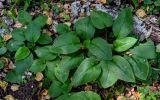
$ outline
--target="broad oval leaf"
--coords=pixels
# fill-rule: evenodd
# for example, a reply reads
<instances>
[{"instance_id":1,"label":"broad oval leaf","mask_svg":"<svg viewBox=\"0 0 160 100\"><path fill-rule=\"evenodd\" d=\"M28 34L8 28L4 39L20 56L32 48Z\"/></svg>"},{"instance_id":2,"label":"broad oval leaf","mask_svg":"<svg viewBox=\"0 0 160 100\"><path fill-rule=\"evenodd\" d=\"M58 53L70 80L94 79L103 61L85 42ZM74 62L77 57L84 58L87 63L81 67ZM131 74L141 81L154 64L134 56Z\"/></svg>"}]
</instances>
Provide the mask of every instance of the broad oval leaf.
<instances>
[{"instance_id":1,"label":"broad oval leaf","mask_svg":"<svg viewBox=\"0 0 160 100\"><path fill-rule=\"evenodd\" d=\"M150 67L148 61L145 59L138 57L134 56L130 57L126 56L125 58L128 60L133 69L135 76L140 79L145 80L147 79L149 72Z\"/></svg>"},{"instance_id":2,"label":"broad oval leaf","mask_svg":"<svg viewBox=\"0 0 160 100\"><path fill-rule=\"evenodd\" d=\"M49 34L44 33L42 34L41 34L37 42L40 44L45 45L43 44L48 44L52 42L52 40L51 36L47 35Z\"/></svg>"},{"instance_id":3,"label":"broad oval leaf","mask_svg":"<svg viewBox=\"0 0 160 100\"><path fill-rule=\"evenodd\" d=\"M32 65L31 66L29 70L35 73L40 72L44 70L46 66L46 61L41 59L37 59L35 60L34 60Z\"/></svg>"},{"instance_id":4,"label":"broad oval leaf","mask_svg":"<svg viewBox=\"0 0 160 100\"><path fill-rule=\"evenodd\" d=\"M18 13L18 18L19 22L23 24L27 24L31 22L32 20L32 19L31 15L27 12L23 10L20 10Z\"/></svg>"},{"instance_id":5,"label":"broad oval leaf","mask_svg":"<svg viewBox=\"0 0 160 100\"><path fill-rule=\"evenodd\" d=\"M58 37L56 39L54 43L52 48L51 48L53 53L60 54L68 54L73 53L79 50L81 47L80 41L78 37L72 34L63 34Z\"/></svg>"},{"instance_id":6,"label":"broad oval leaf","mask_svg":"<svg viewBox=\"0 0 160 100\"><path fill-rule=\"evenodd\" d=\"M41 34L40 31L41 31L41 27L38 26L40 25L38 25L33 22L32 22L27 26L27 30L26 28L24 35L25 33L25 36L26 40L33 43L37 41L39 38Z\"/></svg>"},{"instance_id":7,"label":"broad oval leaf","mask_svg":"<svg viewBox=\"0 0 160 100\"><path fill-rule=\"evenodd\" d=\"M119 72L120 74L118 66L111 61L101 61L100 65L102 69L102 71L101 75L99 79L100 84L103 88L107 88L113 85L119 78Z\"/></svg>"},{"instance_id":8,"label":"broad oval leaf","mask_svg":"<svg viewBox=\"0 0 160 100\"><path fill-rule=\"evenodd\" d=\"M0 48L0 55L2 55L6 53L7 52L7 48L3 46Z\"/></svg>"},{"instance_id":9,"label":"broad oval leaf","mask_svg":"<svg viewBox=\"0 0 160 100\"><path fill-rule=\"evenodd\" d=\"M56 32L60 34L64 34L70 32L70 29L68 25L60 23L61 24L56 25Z\"/></svg>"},{"instance_id":10,"label":"broad oval leaf","mask_svg":"<svg viewBox=\"0 0 160 100\"><path fill-rule=\"evenodd\" d=\"M107 42L107 41L99 37L98 38L94 38L91 42L91 43L87 45L87 49L88 48L90 53L95 56L103 60L111 60L112 58L112 52L111 47Z\"/></svg>"},{"instance_id":11,"label":"broad oval leaf","mask_svg":"<svg viewBox=\"0 0 160 100\"><path fill-rule=\"evenodd\" d=\"M12 71L8 72L6 76L5 75L5 80L12 83L19 83L19 85L22 81L23 83L22 74L20 74L16 73L13 69Z\"/></svg>"},{"instance_id":12,"label":"broad oval leaf","mask_svg":"<svg viewBox=\"0 0 160 100\"><path fill-rule=\"evenodd\" d=\"M16 60L15 64L16 68L15 69L16 73L18 73L22 74L29 69L33 62L33 56L31 53L29 56L24 59L20 60Z\"/></svg>"},{"instance_id":13,"label":"broad oval leaf","mask_svg":"<svg viewBox=\"0 0 160 100\"><path fill-rule=\"evenodd\" d=\"M137 46L130 50L132 54L142 58L148 59L152 59L156 58L156 47L155 47L153 42L150 40L149 40L145 43L143 43Z\"/></svg>"},{"instance_id":14,"label":"broad oval leaf","mask_svg":"<svg viewBox=\"0 0 160 100\"><path fill-rule=\"evenodd\" d=\"M107 13L100 11L92 11L90 17L91 21L93 25L94 26L99 29L104 29L102 28L110 27L112 25L113 21L113 20L112 16Z\"/></svg>"},{"instance_id":15,"label":"broad oval leaf","mask_svg":"<svg viewBox=\"0 0 160 100\"><path fill-rule=\"evenodd\" d=\"M42 27L46 24L47 20L48 17L46 16L41 15L37 17L36 17L33 22L35 23L35 25L39 26L37 27Z\"/></svg>"},{"instance_id":16,"label":"broad oval leaf","mask_svg":"<svg viewBox=\"0 0 160 100\"><path fill-rule=\"evenodd\" d=\"M96 60L92 58L86 58L86 60L85 58L77 69L73 76L72 82L73 86L76 86L84 84L89 82L94 81L97 79L101 72L101 69L99 65L97 65Z\"/></svg>"},{"instance_id":17,"label":"broad oval leaf","mask_svg":"<svg viewBox=\"0 0 160 100\"><path fill-rule=\"evenodd\" d=\"M93 36L94 38L95 28L91 25L89 17L84 17L86 18L83 18L79 20L74 24L74 28L75 28L77 34L83 39L91 39Z\"/></svg>"},{"instance_id":18,"label":"broad oval leaf","mask_svg":"<svg viewBox=\"0 0 160 100\"><path fill-rule=\"evenodd\" d=\"M68 94L65 94L57 98L56 100L101 100L101 97L96 93L92 91L82 91L80 92Z\"/></svg>"},{"instance_id":19,"label":"broad oval leaf","mask_svg":"<svg viewBox=\"0 0 160 100\"><path fill-rule=\"evenodd\" d=\"M11 36L15 39L13 40L21 41L25 41L24 29L14 29L11 34L13 35Z\"/></svg>"},{"instance_id":20,"label":"broad oval leaf","mask_svg":"<svg viewBox=\"0 0 160 100\"><path fill-rule=\"evenodd\" d=\"M27 47L20 47L17 51L15 55L15 58L16 60L20 60L25 59L28 55L29 57L30 51Z\"/></svg>"},{"instance_id":21,"label":"broad oval leaf","mask_svg":"<svg viewBox=\"0 0 160 100\"><path fill-rule=\"evenodd\" d=\"M135 78L131 67L128 61L124 58L120 56L113 56L113 61L118 67L120 71L119 72L119 77L118 75L119 79L120 79L127 82L135 82Z\"/></svg>"},{"instance_id":22,"label":"broad oval leaf","mask_svg":"<svg viewBox=\"0 0 160 100\"><path fill-rule=\"evenodd\" d=\"M7 43L7 47L10 52L17 51L18 49L19 48L26 45L23 43L25 42L14 40L13 39L11 40Z\"/></svg>"},{"instance_id":23,"label":"broad oval leaf","mask_svg":"<svg viewBox=\"0 0 160 100\"><path fill-rule=\"evenodd\" d=\"M137 41L137 39L132 37L127 37L123 38L115 40L113 44L115 51L119 52L123 52L127 50L133 46Z\"/></svg>"},{"instance_id":24,"label":"broad oval leaf","mask_svg":"<svg viewBox=\"0 0 160 100\"><path fill-rule=\"evenodd\" d=\"M130 8L126 8L122 10L118 16L118 18L114 21L112 29L113 29L113 31L114 35L118 38L122 38L127 36L133 29L133 22L132 13Z\"/></svg>"},{"instance_id":25,"label":"broad oval leaf","mask_svg":"<svg viewBox=\"0 0 160 100\"><path fill-rule=\"evenodd\" d=\"M46 60L52 60L56 58L57 56L57 55L51 52L51 46L46 46L38 48L35 50L36 55L40 58Z\"/></svg>"}]
</instances>

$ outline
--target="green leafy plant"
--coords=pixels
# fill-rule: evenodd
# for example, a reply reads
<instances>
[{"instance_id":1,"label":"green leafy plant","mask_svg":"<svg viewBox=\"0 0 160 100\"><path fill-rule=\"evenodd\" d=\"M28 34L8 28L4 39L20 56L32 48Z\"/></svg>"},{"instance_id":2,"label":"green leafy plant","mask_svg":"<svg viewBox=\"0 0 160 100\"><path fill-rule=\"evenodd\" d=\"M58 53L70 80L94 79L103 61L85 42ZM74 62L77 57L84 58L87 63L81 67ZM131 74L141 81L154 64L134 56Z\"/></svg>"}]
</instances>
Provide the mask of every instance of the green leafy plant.
<instances>
[{"instance_id":1,"label":"green leafy plant","mask_svg":"<svg viewBox=\"0 0 160 100\"><path fill-rule=\"evenodd\" d=\"M16 68L8 73L6 77L7 81L15 83L22 83L22 77L19 77L26 71L30 71L35 74L38 72L42 72L48 81L52 82L49 87L49 95L56 98L59 100L66 98L70 100L78 99L82 100L88 100L88 98L95 100L100 100L100 96L95 93L89 91L85 92L71 93L72 87L77 87L84 84L93 83L98 85L103 88L107 88L115 84L119 80L130 82L136 82L136 80L147 80L149 77L149 73L152 68L148 61L156 57L156 52L154 44L151 40L147 40L147 42L139 43L137 39L131 34L133 28L132 13L130 8L126 8L122 10L117 19L113 20L109 14L99 11L92 11L90 16L82 18L75 23L72 32L70 27L64 24L57 24L56 29L59 34L54 40L46 34L41 33L41 28L45 25L47 18L44 16L39 16L33 20L31 16L25 11L20 11L18 19L22 23L28 27L26 28L16 29L12 32L13 38L8 43L8 51L15 54L15 62ZM108 31L112 29L114 31L106 34L107 36L112 34L112 38L107 37L105 38L99 33L96 32L102 30ZM15 41L20 44L14 44L13 40ZM95 23L95 19L98 20ZM12 45L16 45L13 48Z\"/></svg>"}]
</instances>

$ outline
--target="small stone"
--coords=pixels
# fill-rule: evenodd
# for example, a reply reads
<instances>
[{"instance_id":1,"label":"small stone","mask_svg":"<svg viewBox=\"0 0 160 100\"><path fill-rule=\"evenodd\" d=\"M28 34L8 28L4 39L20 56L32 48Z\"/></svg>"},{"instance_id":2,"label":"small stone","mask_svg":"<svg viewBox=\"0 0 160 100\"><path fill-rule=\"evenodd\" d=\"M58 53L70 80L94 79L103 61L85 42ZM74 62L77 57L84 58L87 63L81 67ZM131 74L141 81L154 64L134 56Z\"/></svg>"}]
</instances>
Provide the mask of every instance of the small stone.
<instances>
[{"instance_id":1,"label":"small stone","mask_svg":"<svg viewBox=\"0 0 160 100\"><path fill-rule=\"evenodd\" d=\"M11 86L11 90L13 91L17 91L19 89L19 85L18 85L15 84Z\"/></svg>"},{"instance_id":2,"label":"small stone","mask_svg":"<svg viewBox=\"0 0 160 100\"><path fill-rule=\"evenodd\" d=\"M11 95L7 95L3 98L6 100L14 100L14 97Z\"/></svg>"},{"instance_id":3,"label":"small stone","mask_svg":"<svg viewBox=\"0 0 160 100\"><path fill-rule=\"evenodd\" d=\"M39 71L36 75L35 80L37 81L41 81L43 78L44 77L42 73L40 72Z\"/></svg>"},{"instance_id":4,"label":"small stone","mask_svg":"<svg viewBox=\"0 0 160 100\"><path fill-rule=\"evenodd\" d=\"M64 9L66 10L70 9L70 5L68 4L64 4Z\"/></svg>"}]
</instances>

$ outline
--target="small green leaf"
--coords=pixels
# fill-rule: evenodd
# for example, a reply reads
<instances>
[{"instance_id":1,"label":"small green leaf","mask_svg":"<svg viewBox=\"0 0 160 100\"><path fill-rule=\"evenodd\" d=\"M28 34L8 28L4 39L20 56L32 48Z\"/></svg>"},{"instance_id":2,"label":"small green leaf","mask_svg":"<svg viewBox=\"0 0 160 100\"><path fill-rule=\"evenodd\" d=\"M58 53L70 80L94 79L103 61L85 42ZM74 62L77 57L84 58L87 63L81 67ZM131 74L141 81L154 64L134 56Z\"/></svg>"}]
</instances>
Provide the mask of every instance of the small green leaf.
<instances>
[{"instance_id":1,"label":"small green leaf","mask_svg":"<svg viewBox=\"0 0 160 100\"><path fill-rule=\"evenodd\" d=\"M64 34L70 32L70 29L68 25L60 23L61 24L56 25L56 29L57 33L62 34Z\"/></svg>"},{"instance_id":2,"label":"small green leaf","mask_svg":"<svg viewBox=\"0 0 160 100\"><path fill-rule=\"evenodd\" d=\"M0 55L2 55L6 53L7 52L7 48L3 46L3 47L0 48Z\"/></svg>"},{"instance_id":3,"label":"small green leaf","mask_svg":"<svg viewBox=\"0 0 160 100\"><path fill-rule=\"evenodd\" d=\"M25 41L24 29L14 29L11 34L13 35L11 36L15 39L13 40L21 41Z\"/></svg>"},{"instance_id":4,"label":"small green leaf","mask_svg":"<svg viewBox=\"0 0 160 100\"><path fill-rule=\"evenodd\" d=\"M127 36L133 29L133 22L132 13L130 8L126 8L122 10L120 14L119 14L117 19L114 21L113 26L113 31L114 35L118 38L122 38Z\"/></svg>"},{"instance_id":5,"label":"small green leaf","mask_svg":"<svg viewBox=\"0 0 160 100\"><path fill-rule=\"evenodd\" d=\"M22 74L27 70L29 69L33 62L33 55L31 54L24 59L20 60L16 60L15 64L16 68L15 69L16 73L18 73Z\"/></svg>"},{"instance_id":6,"label":"small green leaf","mask_svg":"<svg viewBox=\"0 0 160 100\"><path fill-rule=\"evenodd\" d=\"M100 65L102 69L102 73L99 79L100 84L103 88L107 88L113 85L119 78L119 72L120 74L119 70L120 71L118 67L119 66L117 66L111 61L101 61Z\"/></svg>"},{"instance_id":7,"label":"small green leaf","mask_svg":"<svg viewBox=\"0 0 160 100\"><path fill-rule=\"evenodd\" d=\"M17 60L21 60L24 59L30 55L30 50L26 47L20 47L17 51L15 55L15 59Z\"/></svg>"},{"instance_id":8,"label":"small green leaf","mask_svg":"<svg viewBox=\"0 0 160 100\"><path fill-rule=\"evenodd\" d=\"M37 23L31 22L28 26L26 30L25 31L25 37L27 41L32 42L36 42L39 38L41 34L40 31L41 31L41 27L38 26L40 25L35 24Z\"/></svg>"},{"instance_id":9,"label":"small green leaf","mask_svg":"<svg viewBox=\"0 0 160 100\"><path fill-rule=\"evenodd\" d=\"M21 83L23 81L22 76L23 75L16 73L13 69L13 71L8 72L5 78L6 81L13 83Z\"/></svg>"},{"instance_id":10,"label":"small green leaf","mask_svg":"<svg viewBox=\"0 0 160 100\"><path fill-rule=\"evenodd\" d=\"M0 69L1 69L5 66L5 62L2 60L0 60Z\"/></svg>"},{"instance_id":11,"label":"small green leaf","mask_svg":"<svg viewBox=\"0 0 160 100\"><path fill-rule=\"evenodd\" d=\"M31 66L29 70L35 73L40 72L44 70L46 66L46 64L45 60L39 59L35 59L37 60L34 60L32 65Z\"/></svg>"},{"instance_id":12,"label":"small green leaf","mask_svg":"<svg viewBox=\"0 0 160 100\"><path fill-rule=\"evenodd\" d=\"M101 69L99 65L97 65L96 60L92 58L86 58L86 60L85 58L77 69L73 76L72 82L73 86L76 86L88 83L89 82L95 81L99 76L101 72Z\"/></svg>"},{"instance_id":13,"label":"small green leaf","mask_svg":"<svg viewBox=\"0 0 160 100\"><path fill-rule=\"evenodd\" d=\"M113 44L114 46L115 51L119 52L123 52L127 50L133 46L137 41L137 39L132 37L126 37L124 38L123 38L115 40Z\"/></svg>"},{"instance_id":14,"label":"small green leaf","mask_svg":"<svg viewBox=\"0 0 160 100\"><path fill-rule=\"evenodd\" d=\"M93 36L94 38L95 28L91 25L89 17L84 17L86 18L83 18L79 20L74 24L74 29L75 27L76 32L81 38L86 39L91 39Z\"/></svg>"},{"instance_id":15,"label":"small green leaf","mask_svg":"<svg viewBox=\"0 0 160 100\"><path fill-rule=\"evenodd\" d=\"M52 60L56 58L57 56L57 55L51 52L51 46L46 46L38 48L35 50L36 55L40 58L46 60Z\"/></svg>"},{"instance_id":16,"label":"small green leaf","mask_svg":"<svg viewBox=\"0 0 160 100\"><path fill-rule=\"evenodd\" d=\"M120 79L127 82L135 82L135 78L131 67L128 61L124 58L120 56L113 56L113 62L117 65L121 72L117 73L120 75L118 76L119 78Z\"/></svg>"},{"instance_id":17,"label":"small green leaf","mask_svg":"<svg viewBox=\"0 0 160 100\"><path fill-rule=\"evenodd\" d=\"M91 21L93 25L94 26L99 29L104 29L102 28L110 27L112 25L113 21L113 20L112 16L104 12L100 11L92 11L90 17Z\"/></svg>"},{"instance_id":18,"label":"small green leaf","mask_svg":"<svg viewBox=\"0 0 160 100\"><path fill-rule=\"evenodd\" d=\"M73 53L79 50L81 46L80 41L78 37L72 34L63 34L59 36L59 38L58 36L54 42L52 49L52 52L58 54L66 54Z\"/></svg>"},{"instance_id":19,"label":"small green leaf","mask_svg":"<svg viewBox=\"0 0 160 100\"><path fill-rule=\"evenodd\" d=\"M154 59L156 56L156 47L155 47L153 42L150 40L149 39L146 43L142 43L139 45L130 50L132 54L142 58L149 59Z\"/></svg>"},{"instance_id":20,"label":"small green leaf","mask_svg":"<svg viewBox=\"0 0 160 100\"><path fill-rule=\"evenodd\" d=\"M77 92L69 94L65 94L57 98L56 100L101 100L101 97L96 93L92 91L80 91L82 92Z\"/></svg>"},{"instance_id":21,"label":"small green leaf","mask_svg":"<svg viewBox=\"0 0 160 100\"><path fill-rule=\"evenodd\" d=\"M52 40L51 36L47 35L49 34L43 33L45 34L41 34L37 42L40 44L45 45L43 44L48 44L52 42Z\"/></svg>"},{"instance_id":22,"label":"small green leaf","mask_svg":"<svg viewBox=\"0 0 160 100\"><path fill-rule=\"evenodd\" d=\"M148 61L145 59L134 56L130 57L126 56L125 58L127 59L133 69L135 76L140 79L145 80L146 80L148 75L150 66L149 65Z\"/></svg>"},{"instance_id":23,"label":"small green leaf","mask_svg":"<svg viewBox=\"0 0 160 100\"><path fill-rule=\"evenodd\" d=\"M88 48L90 53L95 56L101 59L106 60L111 60L112 58L112 52L111 47L107 42L107 41L99 37L98 38L94 38L91 42L87 47Z\"/></svg>"},{"instance_id":24,"label":"small green leaf","mask_svg":"<svg viewBox=\"0 0 160 100\"><path fill-rule=\"evenodd\" d=\"M20 10L18 14L18 18L19 22L23 24L27 24L31 22L32 21L32 17L31 16L28 12L21 10Z\"/></svg>"},{"instance_id":25,"label":"small green leaf","mask_svg":"<svg viewBox=\"0 0 160 100\"><path fill-rule=\"evenodd\" d=\"M46 23L48 17L46 16L41 15L37 17L36 17L33 22L34 23L39 27L43 27Z\"/></svg>"}]
</instances>

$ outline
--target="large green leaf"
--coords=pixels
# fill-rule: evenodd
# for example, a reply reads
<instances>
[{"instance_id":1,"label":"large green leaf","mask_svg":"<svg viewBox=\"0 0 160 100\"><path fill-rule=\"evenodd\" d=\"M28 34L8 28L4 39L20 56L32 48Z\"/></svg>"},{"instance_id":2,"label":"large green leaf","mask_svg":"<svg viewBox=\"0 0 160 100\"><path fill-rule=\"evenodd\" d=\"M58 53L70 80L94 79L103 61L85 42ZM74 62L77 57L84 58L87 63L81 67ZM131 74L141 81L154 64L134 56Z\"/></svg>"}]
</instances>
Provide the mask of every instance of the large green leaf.
<instances>
[{"instance_id":1,"label":"large green leaf","mask_svg":"<svg viewBox=\"0 0 160 100\"><path fill-rule=\"evenodd\" d=\"M113 44L115 51L120 52L126 51L127 50L133 46L137 41L137 39L132 37L127 37L123 38L115 40Z\"/></svg>"},{"instance_id":2,"label":"large green leaf","mask_svg":"<svg viewBox=\"0 0 160 100\"><path fill-rule=\"evenodd\" d=\"M32 65L31 66L29 70L35 73L40 72L44 70L46 66L46 61L41 59L37 59L35 60L34 60Z\"/></svg>"},{"instance_id":3,"label":"large green leaf","mask_svg":"<svg viewBox=\"0 0 160 100\"><path fill-rule=\"evenodd\" d=\"M90 17L91 21L93 25L94 26L99 29L102 29L106 27L110 27L112 25L113 21L112 16L104 12L100 11L92 11Z\"/></svg>"},{"instance_id":4,"label":"large green leaf","mask_svg":"<svg viewBox=\"0 0 160 100\"><path fill-rule=\"evenodd\" d=\"M126 56L127 61L128 60L132 67L135 75L137 78L144 80L146 80L149 72L150 67L148 61L145 59L138 57L134 56L130 57Z\"/></svg>"},{"instance_id":5,"label":"large green leaf","mask_svg":"<svg viewBox=\"0 0 160 100\"><path fill-rule=\"evenodd\" d=\"M60 34L64 34L70 32L70 29L68 25L60 23L61 24L56 25L56 31Z\"/></svg>"},{"instance_id":6,"label":"large green leaf","mask_svg":"<svg viewBox=\"0 0 160 100\"><path fill-rule=\"evenodd\" d=\"M7 52L7 48L3 46L0 48L0 55L2 55L6 53Z\"/></svg>"},{"instance_id":7,"label":"large green leaf","mask_svg":"<svg viewBox=\"0 0 160 100\"><path fill-rule=\"evenodd\" d=\"M58 60L54 60L56 61L47 61L46 64L45 73L46 77L50 80L56 80L55 72L55 68L56 68L58 63L60 63L60 61Z\"/></svg>"},{"instance_id":8,"label":"large green leaf","mask_svg":"<svg viewBox=\"0 0 160 100\"><path fill-rule=\"evenodd\" d=\"M78 37L72 34L63 34L58 37L56 39L53 45L52 50L53 53L62 54L66 54L73 53L79 50L81 46L80 41Z\"/></svg>"},{"instance_id":9,"label":"large green leaf","mask_svg":"<svg viewBox=\"0 0 160 100\"><path fill-rule=\"evenodd\" d=\"M20 10L18 14L18 18L19 22L23 24L27 24L31 22L32 21L32 17L31 16L28 12L21 10Z\"/></svg>"},{"instance_id":10,"label":"large green leaf","mask_svg":"<svg viewBox=\"0 0 160 100\"><path fill-rule=\"evenodd\" d=\"M36 17L33 22L39 27L43 27L46 23L48 17L46 16L41 15L37 17Z\"/></svg>"},{"instance_id":11,"label":"large green leaf","mask_svg":"<svg viewBox=\"0 0 160 100\"><path fill-rule=\"evenodd\" d=\"M48 44L52 42L52 40L51 36L47 35L49 34L43 33L45 34L41 34L37 42L40 44L45 45L43 44Z\"/></svg>"},{"instance_id":12,"label":"large green leaf","mask_svg":"<svg viewBox=\"0 0 160 100\"><path fill-rule=\"evenodd\" d=\"M25 31L25 37L27 41L32 42L36 42L39 38L41 34L40 31L41 31L41 27L38 26L40 25L35 24L37 23L31 22L27 27L27 29Z\"/></svg>"},{"instance_id":13,"label":"large green leaf","mask_svg":"<svg viewBox=\"0 0 160 100\"><path fill-rule=\"evenodd\" d=\"M153 42L150 40L149 40L145 43L143 43L137 46L130 50L132 54L137 56L140 57L147 59L154 59L156 56L156 47L155 47Z\"/></svg>"},{"instance_id":14,"label":"large green leaf","mask_svg":"<svg viewBox=\"0 0 160 100\"><path fill-rule=\"evenodd\" d=\"M22 76L23 75L16 73L13 69L13 71L8 72L6 76L5 75L5 80L12 83L21 83L23 81Z\"/></svg>"},{"instance_id":15,"label":"large green leaf","mask_svg":"<svg viewBox=\"0 0 160 100\"><path fill-rule=\"evenodd\" d=\"M117 19L114 21L113 26L113 31L114 35L118 38L122 38L127 36L133 29L133 22L132 13L130 8L126 8L122 10L120 14L119 14Z\"/></svg>"},{"instance_id":16,"label":"large green leaf","mask_svg":"<svg viewBox=\"0 0 160 100\"><path fill-rule=\"evenodd\" d=\"M101 100L101 98L97 93L90 91L82 91L80 92L68 94L65 94L57 98L56 100Z\"/></svg>"},{"instance_id":17,"label":"large green leaf","mask_svg":"<svg viewBox=\"0 0 160 100\"><path fill-rule=\"evenodd\" d=\"M75 27L76 32L81 38L86 39L91 39L93 36L94 38L95 28L91 25L89 17L84 17L86 18L83 18L79 20L74 24L74 29Z\"/></svg>"},{"instance_id":18,"label":"large green leaf","mask_svg":"<svg viewBox=\"0 0 160 100\"><path fill-rule=\"evenodd\" d=\"M115 64L111 61L101 61L100 65L102 69L102 71L101 75L99 79L100 84L103 88L107 88L113 85L119 78L119 73L121 73L121 71L116 64Z\"/></svg>"},{"instance_id":19,"label":"large green leaf","mask_svg":"<svg viewBox=\"0 0 160 100\"><path fill-rule=\"evenodd\" d=\"M35 50L36 55L40 58L46 60L52 60L56 58L57 56L57 55L51 52L51 46L46 46L38 48Z\"/></svg>"},{"instance_id":20,"label":"large green leaf","mask_svg":"<svg viewBox=\"0 0 160 100\"><path fill-rule=\"evenodd\" d=\"M112 58L112 52L111 47L107 42L107 41L99 37L98 38L94 38L91 42L91 43L87 45L87 49L88 48L90 53L95 56L101 59L106 60L111 60Z\"/></svg>"},{"instance_id":21,"label":"large green leaf","mask_svg":"<svg viewBox=\"0 0 160 100\"><path fill-rule=\"evenodd\" d=\"M53 82L49 88L49 90L48 91L50 96L52 97L56 97L63 93L64 94L68 93L71 89L71 86L69 82L64 83L62 84L58 81L53 81Z\"/></svg>"},{"instance_id":22,"label":"large green leaf","mask_svg":"<svg viewBox=\"0 0 160 100\"><path fill-rule=\"evenodd\" d=\"M62 69L67 70L73 69L77 67L78 65L79 67L79 65L84 58L84 57L81 53L80 55L68 56L64 56L61 61L59 65Z\"/></svg>"},{"instance_id":23,"label":"large green leaf","mask_svg":"<svg viewBox=\"0 0 160 100\"><path fill-rule=\"evenodd\" d=\"M72 82L73 86L76 86L84 84L89 82L94 81L97 79L101 72L101 69L99 65L97 65L96 60L92 58L85 58L87 59L83 60L79 67L77 69L73 76Z\"/></svg>"},{"instance_id":24,"label":"large green leaf","mask_svg":"<svg viewBox=\"0 0 160 100\"><path fill-rule=\"evenodd\" d=\"M11 34L13 35L11 36L15 39L13 40L21 41L25 41L24 29L14 29Z\"/></svg>"},{"instance_id":25,"label":"large green leaf","mask_svg":"<svg viewBox=\"0 0 160 100\"><path fill-rule=\"evenodd\" d=\"M7 43L7 47L10 52L17 51L18 49L19 48L26 45L23 43L25 42L14 40L13 39L11 40Z\"/></svg>"},{"instance_id":26,"label":"large green leaf","mask_svg":"<svg viewBox=\"0 0 160 100\"><path fill-rule=\"evenodd\" d=\"M26 57L30 55L30 50L26 47L20 47L17 51L15 55L15 59L17 60L21 60L26 58Z\"/></svg>"},{"instance_id":27,"label":"large green leaf","mask_svg":"<svg viewBox=\"0 0 160 100\"><path fill-rule=\"evenodd\" d=\"M25 72L25 71L29 69L33 62L33 56L31 53L29 56L24 59L20 60L17 60L15 63L16 69L15 70L16 72L21 74Z\"/></svg>"},{"instance_id":28,"label":"large green leaf","mask_svg":"<svg viewBox=\"0 0 160 100\"><path fill-rule=\"evenodd\" d=\"M119 76L118 75L119 79L129 82L135 82L135 78L131 67L128 61L124 58L120 56L113 56L113 61L118 67L120 71L118 72L120 73L116 72L120 75Z\"/></svg>"}]
</instances>

